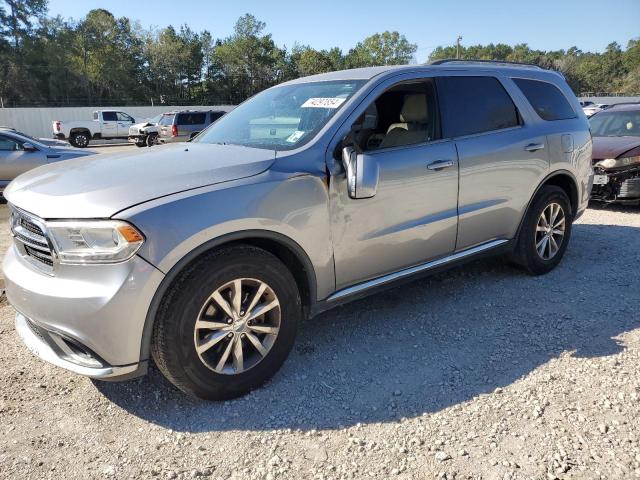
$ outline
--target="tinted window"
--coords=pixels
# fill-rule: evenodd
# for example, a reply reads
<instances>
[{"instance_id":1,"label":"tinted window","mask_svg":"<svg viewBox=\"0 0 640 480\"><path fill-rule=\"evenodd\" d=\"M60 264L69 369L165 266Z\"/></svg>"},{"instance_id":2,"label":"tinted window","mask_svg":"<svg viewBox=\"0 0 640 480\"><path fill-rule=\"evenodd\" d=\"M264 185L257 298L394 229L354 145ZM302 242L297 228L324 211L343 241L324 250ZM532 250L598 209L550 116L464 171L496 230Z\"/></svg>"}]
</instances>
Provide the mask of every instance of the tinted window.
<instances>
[{"instance_id":1,"label":"tinted window","mask_svg":"<svg viewBox=\"0 0 640 480\"><path fill-rule=\"evenodd\" d=\"M197 125L204 124L206 117L206 113L184 113L178 115L177 125Z\"/></svg>"},{"instance_id":2,"label":"tinted window","mask_svg":"<svg viewBox=\"0 0 640 480\"><path fill-rule=\"evenodd\" d=\"M116 112L104 112L102 113L103 121L117 121L117 116Z\"/></svg>"},{"instance_id":3,"label":"tinted window","mask_svg":"<svg viewBox=\"0 0 640 480\"><path fill-rule=\"evenodd\" d=\"M537 113L542 119L551 121L571 118L575 118L575 113L564 95L557 87L550 83L546 82L527 79L518 79L514 78L513 80L523 93L531 104Z\"/></svg>"},{"instance_id":4,"label":"tinted window","mask_svg":"<svg viewBox=\"0 0 640 480\"><path fill-rule=\"evenodd\" d=\"M225 112L211 112L210 115L210 121L213 122L215 121L219 118L224 115Z\"/></svg>"},{"instance_id":5,"label":"tinted window","mask_svg":"<svg viewBox=\"0 0 640 480\"><path fill-rule=\"evenodd\" d=\"M441 104L441 115L443 127L443 133L445 137L454 137L503 129L519 125L519 114L513 102L498 80L493 77L438 77L437 82L438 94Z\"/></svg>"}]
</instances>

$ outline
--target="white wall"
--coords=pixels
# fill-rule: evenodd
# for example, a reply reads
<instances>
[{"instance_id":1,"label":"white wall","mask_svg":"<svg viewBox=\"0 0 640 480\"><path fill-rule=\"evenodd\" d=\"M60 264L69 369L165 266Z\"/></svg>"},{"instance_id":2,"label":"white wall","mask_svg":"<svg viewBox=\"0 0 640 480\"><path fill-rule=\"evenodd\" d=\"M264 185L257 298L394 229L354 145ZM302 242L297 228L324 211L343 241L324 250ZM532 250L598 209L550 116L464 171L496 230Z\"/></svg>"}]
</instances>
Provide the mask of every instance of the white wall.
<instances>
[{"instance_id":1,"label":"white wall","mask_svg":"<svg viewBox=\"0 0 640 480\"><path fill-rule=\"evenodd\" d=\"M230 111L234 106L225 105L221 106L154 106L128 107L124 106L112 107L80 107L58 108L0 108L0 126L7 126L36 137L52 138L52 122L56 120L67 121L92 120L94 110L118 110L129 114L139 121L173 110L207 110L211 109Z\"/></svg>"}]
</instances>

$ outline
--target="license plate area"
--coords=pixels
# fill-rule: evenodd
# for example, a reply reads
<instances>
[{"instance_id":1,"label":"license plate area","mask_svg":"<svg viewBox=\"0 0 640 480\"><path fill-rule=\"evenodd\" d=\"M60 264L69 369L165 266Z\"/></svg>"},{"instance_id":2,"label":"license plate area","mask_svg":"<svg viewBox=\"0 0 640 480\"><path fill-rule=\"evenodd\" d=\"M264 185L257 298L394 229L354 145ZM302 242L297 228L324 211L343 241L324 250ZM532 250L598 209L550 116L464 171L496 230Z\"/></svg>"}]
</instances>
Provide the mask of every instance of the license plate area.
<instances>
[{"instance_id":1,"label":"license plate area","mask_svg":"<svg viewBox=\"0 0 640 480\"><path fill-rule=\"evenodd\" d=\"M593 185L606 185L608 182L608 176L606 175L594 175Z\"/></svg>"}]
</instances>

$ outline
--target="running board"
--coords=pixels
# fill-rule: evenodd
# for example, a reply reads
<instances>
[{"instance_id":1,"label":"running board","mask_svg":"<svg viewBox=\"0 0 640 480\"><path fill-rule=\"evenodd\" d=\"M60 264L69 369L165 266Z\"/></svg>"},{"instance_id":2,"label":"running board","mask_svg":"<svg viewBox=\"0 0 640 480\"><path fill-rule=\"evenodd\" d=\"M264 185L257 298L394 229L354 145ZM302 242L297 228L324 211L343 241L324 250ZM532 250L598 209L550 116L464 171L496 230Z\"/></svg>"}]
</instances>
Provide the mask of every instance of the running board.
<instances>
[{"instance_id":1,"label":"running board","mask_svg":"<svg viewBox=\"0 0 640 480\"><path fill-rule=\"evenodd\" d=\"M422 272L453 262L457 261L494 248L504 244L508 243L508 240L495 240L433 261L412 267L396 272L343 289L336 292L327 298L328 302L335 301L355 294L371 288L376 287Z\"/></svg>"}]
</instances>

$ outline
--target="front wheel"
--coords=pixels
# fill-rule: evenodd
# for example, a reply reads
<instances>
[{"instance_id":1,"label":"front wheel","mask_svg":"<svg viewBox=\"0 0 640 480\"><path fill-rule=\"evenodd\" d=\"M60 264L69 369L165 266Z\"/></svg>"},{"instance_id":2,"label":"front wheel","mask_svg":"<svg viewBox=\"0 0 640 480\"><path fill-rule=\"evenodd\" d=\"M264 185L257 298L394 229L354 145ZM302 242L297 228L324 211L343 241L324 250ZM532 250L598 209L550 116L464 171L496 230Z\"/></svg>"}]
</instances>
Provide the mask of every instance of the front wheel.
<instances>
[{"instance_id":1,"label":"front wheel","mask_svg":"<svg viewBox=\"0 0 640 480\"><path fill-rule=\"evenodd\" d=\"M248 246L237 246L210 253L188 267L174 282L164 297L156 317L152 342L152 355L159 369L172 383L185 392L204 399L221 400L238 397L261 385L275 374L287 357L293 345L302 312L300 297L294 278L286 267L274 256L263 250Z\"/></svg>"},{"instance_id":2,"label":"front wheel","mask_svg":"<svg viewBox=\"0 0 640 480\"><path fill-rule=\"evenodd\" d=\"M150 147L157 144L158 142L158 134L156 133L152 133L148 135L146 139L146 144L149 148Z\"/></svg>"},{"instance_id":3,"label":"front wheel","mask_svg":"<svg viewBox=\"0 0 640 480\"><path fill-rule=\"evenodd\" d=\"M530 205L522 225L518 238L514 254L514 260L532 275L540 275L549 272L559 264L566 250L571 236L573 216L569 199L564 190L555 186L545 186L538 193Z\"/></svg>"}]
</instances>

